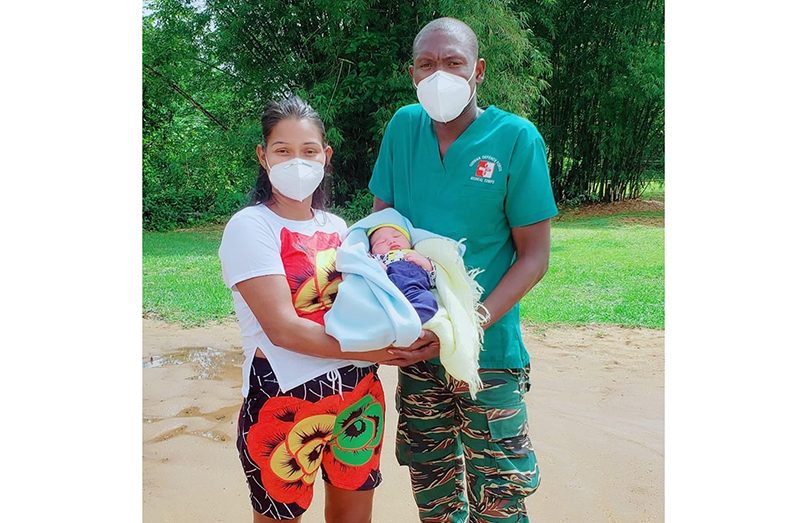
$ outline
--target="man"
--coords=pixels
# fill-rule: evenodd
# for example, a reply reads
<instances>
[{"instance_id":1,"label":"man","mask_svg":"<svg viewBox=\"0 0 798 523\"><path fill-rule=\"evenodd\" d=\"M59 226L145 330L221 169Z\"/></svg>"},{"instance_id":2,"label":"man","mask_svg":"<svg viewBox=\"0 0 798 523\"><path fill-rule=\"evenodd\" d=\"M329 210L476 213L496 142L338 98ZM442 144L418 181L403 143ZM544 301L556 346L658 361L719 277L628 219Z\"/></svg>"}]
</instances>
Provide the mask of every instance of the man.
<instances>
[{"instance_id":1,"label":"man","mask_svg":"<svg viewBox=\"0 0 798 523\"><path fill-rule=\"evenodd\" d=\"M478 109L475 91L485 78L486 62L479 56L476 35L463 21L443 17L427 24L416 36L413 47L413 65L409 68L420 103L401 108L388 124L369 186L374 196L374 211L391 206L409 218L414 225L448 237L466 239L465 266L485 269L477 279L484 288L483 301L487 314L480 375L486 387L473 401L464 383L450 382L430 346L401 361L399 372L397 458L409 468L415 498L422 522L489 522L528 521L523 500L540 484L537 462L528 434L524 393L529 390L529 358L521 337L518 301L542 278L548 267L550 244L550 219L557 214L550 183L543 140L533 123L492 106Z\"/></svg>"}]
</instances>

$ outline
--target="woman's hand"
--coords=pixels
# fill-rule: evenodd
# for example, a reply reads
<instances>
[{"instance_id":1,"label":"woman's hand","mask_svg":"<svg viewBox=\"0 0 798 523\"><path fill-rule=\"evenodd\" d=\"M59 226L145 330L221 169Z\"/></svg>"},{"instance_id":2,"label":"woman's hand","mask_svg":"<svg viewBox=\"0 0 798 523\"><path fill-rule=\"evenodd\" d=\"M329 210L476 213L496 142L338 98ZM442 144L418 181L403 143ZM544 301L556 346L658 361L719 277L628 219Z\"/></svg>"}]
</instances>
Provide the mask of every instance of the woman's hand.
<instances>
[{"instance_id":1,"label":"woman's hand","mask_svg":"<svg viewBox=\"0 0 798 523\"><path fill-rule=\"evenodd\" d=\"M419 337L414 343L407 347L398 347L392 346L377 350L358 352L346 352L344 357L350 359L354 359L387 365L394 365L403 367L438 356L440 349L440 343L436 334L431 331L424 329Z\"/></svg>"},{"instance_id":2,"label":"woman's hand","mask_svg":"<svg viewBox=\"0 0 798 523\"><path fill-rule=\"evenodd\" d=\"M420 337L411 345L404 348L394 347L386 349L387 353L393 356L392 359L381 361L381 364L398 366L403 367L438 356L440 351L440 342L436 334L431 331L423 329Z\"/></svg>"}]
</instances>

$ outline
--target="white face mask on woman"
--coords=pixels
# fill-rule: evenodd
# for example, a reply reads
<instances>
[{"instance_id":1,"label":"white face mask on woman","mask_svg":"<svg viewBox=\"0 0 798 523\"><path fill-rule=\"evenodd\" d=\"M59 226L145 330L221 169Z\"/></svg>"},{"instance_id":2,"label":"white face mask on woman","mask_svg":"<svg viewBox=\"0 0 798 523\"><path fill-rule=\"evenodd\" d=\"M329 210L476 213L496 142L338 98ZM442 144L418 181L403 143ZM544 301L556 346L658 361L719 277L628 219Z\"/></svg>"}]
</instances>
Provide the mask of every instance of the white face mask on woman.
<instances>
[{"instance_id":1,"label":"white face mask on woman","mask_svg":"<svg viewBox=\"0 0 798 523\"><path fill-rule=\"evenodd\" d=\"M318 162L297 157L278 164L272 167L266 162L269 167L269 179L273 187L288 198L298 201L302 201L312 195L323 179L324 175L324 164Z\"/></svg>"},{"instance_id":2,"label":"white face mask on woman","mask_svg":"<svg viewBox=\"0 0 798 523\"><path fill-rule=\"evenodd\" d=\"M475 62L474 70L468 80L456 75L440 70L425 78L416 86L418 100L431 119L439 122L446 123L458 117L474 96L476 88L472 94L469 83L475 74L476 66Z\"/></svg>"}]
</instances>

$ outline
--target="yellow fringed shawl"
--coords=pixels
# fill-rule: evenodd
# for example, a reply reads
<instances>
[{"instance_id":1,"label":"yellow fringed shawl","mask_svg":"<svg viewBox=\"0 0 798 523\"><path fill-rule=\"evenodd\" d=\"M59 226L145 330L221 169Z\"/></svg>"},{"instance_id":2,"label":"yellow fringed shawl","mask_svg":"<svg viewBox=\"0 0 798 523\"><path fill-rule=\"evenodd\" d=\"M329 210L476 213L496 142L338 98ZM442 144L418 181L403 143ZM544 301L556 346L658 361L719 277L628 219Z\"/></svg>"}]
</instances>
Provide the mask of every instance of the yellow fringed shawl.
<instances>
[{"instance_id":1,"label":"yellow fringed shawl","mask_svg":"<svg viewBox=\"0 0 798 523\"><path fill-rule=\"evenodd\" d=\"M435 333L440 341L440 360L449 375L468 384L471 397L475 398L477 391L482 389L482 383L478 373L479 365L479 354L482 347L483 331L480 325L485 318L480 312L481 306L480 300L483 289L473 278L483 270L479 269L466 270L458 249L458 242L442 238L430 238L418 242L413 247L416 251L432 260L436 269L436 289L432 289L438 302L439 310L423 327Z\"/></svg>"}]
</instances>

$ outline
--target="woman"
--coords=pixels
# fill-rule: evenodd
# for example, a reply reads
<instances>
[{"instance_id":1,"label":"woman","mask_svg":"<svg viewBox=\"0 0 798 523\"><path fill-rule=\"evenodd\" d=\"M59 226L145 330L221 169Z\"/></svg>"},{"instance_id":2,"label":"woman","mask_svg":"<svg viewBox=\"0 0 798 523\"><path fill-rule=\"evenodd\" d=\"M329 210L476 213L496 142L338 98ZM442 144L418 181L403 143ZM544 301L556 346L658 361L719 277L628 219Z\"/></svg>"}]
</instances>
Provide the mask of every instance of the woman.
<instances>
[{"instance_id":1,"label":"woman","mask_svg":"<svg viewBox=\"0 0 798 523\"><path fill-rule=\"evenodd\" d=\"M251 205L236 213L226 226L219 252L225 284L230 288L244 343L243 388L244 401L239 416L237 445L249 486L255 522L299 521L311 502L315 477L320 468L325 482L325 511L327 522L370 522L374 489L381 481L379 464L384 428L384 394L376 372L376 362L405 365L431 357L437 348L434 335L426 331L409 349L386 349L356 353L342 353L338 341L324 333L324 314L330 308L342 276L335 269L335 252L347 227L343 220L322 210L324 201L322 181L332 156L321 119L311 107L295 96L268 104L261 118L263 142L256 147L260 170Z\"/></svg>"}]
</instances>

